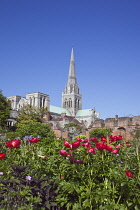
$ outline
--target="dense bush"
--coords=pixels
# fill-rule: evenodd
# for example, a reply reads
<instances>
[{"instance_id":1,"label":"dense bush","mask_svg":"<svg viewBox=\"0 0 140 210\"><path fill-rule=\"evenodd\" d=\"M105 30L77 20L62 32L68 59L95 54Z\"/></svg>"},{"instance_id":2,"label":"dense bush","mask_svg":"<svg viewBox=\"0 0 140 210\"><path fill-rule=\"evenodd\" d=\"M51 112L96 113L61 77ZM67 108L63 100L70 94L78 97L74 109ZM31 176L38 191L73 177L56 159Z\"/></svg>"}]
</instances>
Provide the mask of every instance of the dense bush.
<instances>
[{"instance_id":1,"label":"dense bush","mask_svg":"<svg viewBox=\"0 0 140 210\"><path fill-rule=\"evenodd\" d=\"M45 123L35 122L30 122L27 124L22 124L17 128L15 132L11 132L7 133L6 138L8 139L12 139L16 137L22 138L27 135L33 135L35 137L39 135L42 137L40 138L54 138L55 136L53 131L49 125Z\"/></svg>"},{"instance_id":2,"label":"dense bush","mask_svg":"<svg viewBox=\"0 0 140 210\"><path fill-rule=\"evenodd\" d=\"M110 128L96 128L90 131L90 138L94 137L97 138L95 137L99 138L103 136L108 137L111 135L112 131L112 129Z\"/></svg>"}]
</instances>

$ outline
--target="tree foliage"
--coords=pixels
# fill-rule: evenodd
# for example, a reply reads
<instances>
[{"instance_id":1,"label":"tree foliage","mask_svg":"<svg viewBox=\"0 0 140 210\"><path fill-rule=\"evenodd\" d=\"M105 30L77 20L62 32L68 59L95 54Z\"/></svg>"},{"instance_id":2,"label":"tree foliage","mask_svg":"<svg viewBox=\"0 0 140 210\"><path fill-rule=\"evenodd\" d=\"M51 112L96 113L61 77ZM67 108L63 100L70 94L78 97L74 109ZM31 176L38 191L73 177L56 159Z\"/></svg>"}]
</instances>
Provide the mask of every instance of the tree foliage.
<instances>
[{"instance_id":1,"label":"tree foliage","mask_svg":"<svg viewBox=\"0 0 140 210\"><path fill-rule=\"evenodd\" d=\"M7 100L6 97L4 97L1 90L0 91L0 129L3 129L5 127L10 114L10 110L11 108L10 104Z\"/></svg>"},{"instance_id":2,"label":"tree foliage","mask_svg":"<svg viewBox=\"0 0 140 210\"><path fill-rule=\"evenodd\" d=\"M30 122L41 122L39 121L43 118L47 111L47 108L41 107L42 108L32 107L29 105L27 105L23 107L19 110L19 113L16 119L17 121L17 127L18 127L23 124L26 124Z\"/></svg>"},{"instance_id":3,"label":"tree foliage","mask_svg":"<svg viewBox=\"0 0 140 210\"><path fill-rule=\"evenodd\" d=\"M108 137L110 134L111 136L112 130L111 128L96 128L90 131L90 138L94 137L97 138L95 137L99 138L103 136Z\"/></svg>"},{"instance_id":4,"label":"tree foliage","mask_svg":"<svg viewBox=\"0 0 140 210\"><path fill-rule=\"evenodd\" d=\"M16 132L11 132L7 133L6 138L8 139L12 139L16 137L18 137L22 139L24 136L29 135L34 135L32 136L37 137L38 135L42 138L50 138L50 140L55 137L54 133L50 126L48 124L39 122L30 122L26 124L20 124L20 128L19 126L16 130Z\"/></svg>"},{"instance_id":5,"label":"tree foliage","mask_svg":"<svg viewBox=\"0 0 140 210\"><path fill-rule=\"evenodd\" d=\"M82 128L79 124L78 126L78 122L73 122L71 123L70 123L66 125L65 126L66 129L68 129L72 127L75 127L76 129L81 131L83 127Z\"/></svg>"}]
</instances>

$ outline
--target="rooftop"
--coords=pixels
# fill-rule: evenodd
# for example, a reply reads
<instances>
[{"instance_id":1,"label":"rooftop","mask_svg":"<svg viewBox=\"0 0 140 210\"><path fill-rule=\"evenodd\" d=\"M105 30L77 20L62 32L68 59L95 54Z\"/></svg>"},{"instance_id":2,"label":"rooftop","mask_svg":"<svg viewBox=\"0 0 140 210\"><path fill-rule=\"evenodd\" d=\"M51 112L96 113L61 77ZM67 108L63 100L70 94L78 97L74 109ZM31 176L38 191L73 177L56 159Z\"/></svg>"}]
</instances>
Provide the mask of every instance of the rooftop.
<instances>
[{"instance_id":1,"label":"rooftop","mask_svg":"<svg viewBox=\"0 0 140 210\"><path fill-rule=\"evenodd\" d=\"M67 116L71 116L70 112L66 109L63 108L50 105L50 112L56 113L59 114L66 113Z\"/></svg>"}]
</instances>

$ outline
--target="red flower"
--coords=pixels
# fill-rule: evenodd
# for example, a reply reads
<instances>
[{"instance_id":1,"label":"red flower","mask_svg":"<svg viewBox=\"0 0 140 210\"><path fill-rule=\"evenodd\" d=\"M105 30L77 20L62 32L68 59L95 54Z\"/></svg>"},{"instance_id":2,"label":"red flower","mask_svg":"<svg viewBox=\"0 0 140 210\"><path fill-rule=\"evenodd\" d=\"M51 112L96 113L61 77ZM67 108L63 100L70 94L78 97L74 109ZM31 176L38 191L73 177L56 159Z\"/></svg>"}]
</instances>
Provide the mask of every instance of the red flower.
<instances>
[{"instance_id":1,"label":"red flower","mask_svg":"<svg viewBox=\"0 0 140 210\"><path fill-rule=\"evenodd\" d=\"M80 146L80 142L73 142L72 145L72 149L76 149Z\"/></svg>"},{"instance_id":2,"label":"red flower","mask_svg":"<svg viewBox=\"0 0 140 210\"><path fill-rule=\"evenodd\" d=\"M112 152L113 154L117 154L119 150L117 149L113 149Z\"/></svg>"},{"instance_id":3,"label":"red flower","mask_svg":"<svg viewBox=\"0 0 140 210\"><path fill-rule=\"evenodd\" d=\"M118 145L116 145L116 149L118 149L122 146L124 145L120 144Z\"/></svg>"},{"instance_id":4,"label":"red flower","mask_svg":"<svg viewBox=\"0 0 140 210\"><path fill-rule=\"evenodd\" d=\"M89 142L89 140L87 139L82 139L84 143L85 142Z\"/></svg>"},{"instance_id":5,"label":"red flower","mask_svg":"<svg viewBox=\"0 0 140 210\"><path fill-rule=\"evenodd\" d=\"M103 142L96 142L96 147L98 150L102 150L106 149L107 144Z\"/></svg>"},{"instance_id":6,"label":"red flower","mask_svg":"<svg viewBox=\"0 0 140 210\"><path fill-rule=\"evenodd\" d=\"M13 147L11 143L12 142L6 142L6 146L9 147Z\"/></svg>"},{"instance_id":7,"label":"red flower","mask_svg":"<svg viewBox=\"0 0 140 210\"><path fill-rule=\"evenodd\" d=\"M85 147L90 148L91 144L87 142L86 143L82 143L82 146Z\"/></svg>"},{"instance_id":8,"label":"red flower","mask_svg":"<svg viewBox=\"0 0 140 210\"><path fill-rule=\"evenodd\" d=\"M5 158L6 154L4 153L0 153L0 160Z\"/></svg>"},{"instance_id":9,"label":"red flower","mask_svg":"<svg viewBox=\"0 0 140 210\"><path fill-rule=\"evenodd\" d=\"M110 151L110 153L113 149L112 146L108 145L106 145L106 150Z\"/></svg>"},{"instance_id":10,"label":"red flower","mask_svg":"<svg viewBox=\"0 0 140 210\"><path fill-rule=\"evenodd\" d=\"M83 140L79 137L77 137L76 140L80 142Z\"/></svg>"},{"instance_id":11,"label":"red flower","mask_svg":"<svg viewBox=\"0 0 140 210\"><path fill-rule=\"evenodd\" d=\"M116 137L117 140L122 140L123 138L123 137L119 135L117 136Z\"/></svg>"},{"instance_id":12,"label":"red flower","mask_svg":"<svg viewBox=\"0 0 140 210\"><path fill-rule=\"evenodd\" d=\"M127 176L132 178L133 176L133 174L127 170L125 172Z\"/></svg>"},{"instance_id":13,"label":"red flower","mask_svg":"<svg viewBox=\"0 0 140 210\"><path fill-rule=\"evenodd\" d=\"M67 141L64 141L64 146L68 148L71 148L72 146L72 144Z\"/></svg>"},{"instance_id":14,"label":"red flower","mask_svg":"<svg viewBox=\"0 0 140 210\"><path fill-rule=\"evenodd\" d=\"M67 156L67 151L62 149L61 148L60 153L62 156Z\"/></svg>"},{"instance_id":15,"label":"red flower","mask_svg":"<svg viewBox=\"0 0 140 210\"><path fill-rule=\"evenodd\" d=\"M108 141L111 142L109 143L116 142L116 139L112 139Z\"/></svg>"},{"instance_id":16,"label":"red flower","mask_svg":"<svg viewBox=\"0 0 140 210\"><path fill-rule=\"evenodd\" d=\"M101 137L101 141L106 142L107 142L107 141L106 137Z\"/></svg>"},{"instance_id":17,"label":"red flower","mask_svg":"<svg viewBox=\"0 0 140 210\"><path fill-rule=\"evenodd\" d=\"M20 147L21 142L18 138L18 140L14 139L14 140L9 141L11 142L6 142L6 146L10 147L11 148L15 148Z\"/></svg>"},{"instance_id":18,"label":"red flower","mask_svg":"<svg viewBox=\"0 0 140 210\"><path fill-rule=\"evenodd\" d=\"M122 140L123 138L123 137L119 135L115 136L110 135L110 140L111 138L110 142L115 142L117 140Z\"/></svg>"},{"instance_id":19,"label":"red flower","mask_svg":"<svg viewBox=\"0 0 140 210\"><path fill-rule=\"evenodd\" d=\"M71 164L76 163L74 162L81 164L85 163L81 160L70 158L69 159Z\"/></svg>"},{"instance_id":20,"label":"red flower","mask_svg":"<svg viewBox=\"0 0 140 210\"><path fill-rule=\"evenodd\" d=\"M67 156L71 156L73 155L69 152L65 155Z\"/></svg>"},{"instance_id":21,"label":"red flower","mask_svg":"<svg viewBox=\"0 0 140 210\"><path fill-rule=\"evenodd\" d=\"M67 151L63 149L61 149L60 152L61 155L65 157L67 156L71 156L72 155L69 151L67 154Z\"/></svg>"},{"instance_id":22,"label":"red flower","mask_svg":"<svg viewBox=\"0 0 140 210\"><path fill-rule=\"evenodd\" d=\"M81 160L75 159L74 161L78 163L82 164L85 163Z\"/></svg>"},{"instance_id":23,"label":"red flower","mask_svg":"<svg viewBox=\"0 0 140 210\"><path fill-rule=\"evenodd\" d=\"M93 150L96 148L91 148L85 151L88 153L94 154L97 153Z\"/></svg>"},{"instance_id":24,"label":"red flower","mask_svg":"<svg viewBox=\"0 0 140 210\"><path fill-rule=\"evenodd\" d=\"M97 141L97 138L90 138L89 142L90 141Z\"/></svg>"},{"instance_id":25,"label":"red flower","mask_svg":"<svg viewBox=\"0 0 140 210\"><path fill-rule=\"evenodd\" d=\"M88 140L87 139L83 139L77 138L75 139L80 142L84 142Z\"/></svg>"},{"instance_id":26,"label":"red flower","mask_svg":"<svg viewBox=\"0 0 140 210\"><path fill-rule=\"evenodd\" d=\"M36 143L41 139L37 138L32 138L28 140L30 141L28 142L32 143Z\"/></svg>"},{"instance_id":27,"label":"red flower","mask_svg":"<svg viewBox=\"0 0 140 210\"><path fill-rule=\"evenodd\" d=\"M112 139L116 139L116 136L110 135L109 138Z\"/></svg>"},{"instance_id":28,"label":"red flower","mask_svg":"<svg viewBox=\"0 0 140 210\"><path fill-rule=\"evenodd\" d=\"M133 145L129 142L126 142L125 145L127 146L131 146Z\"/></svg>"}]
</instances>

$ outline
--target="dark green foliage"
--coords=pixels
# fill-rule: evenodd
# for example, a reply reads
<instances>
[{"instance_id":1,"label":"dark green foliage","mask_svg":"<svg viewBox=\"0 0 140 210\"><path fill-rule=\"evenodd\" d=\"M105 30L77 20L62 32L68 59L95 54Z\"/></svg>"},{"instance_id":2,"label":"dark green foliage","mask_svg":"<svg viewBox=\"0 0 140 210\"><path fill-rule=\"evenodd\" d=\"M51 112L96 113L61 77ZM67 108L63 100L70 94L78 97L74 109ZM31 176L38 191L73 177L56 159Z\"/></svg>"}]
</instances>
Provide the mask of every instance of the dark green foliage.
<instances>
[{"instance_id":1,"label":"dark green foliage","mask_svg":"<svg viewBox=\"0 0 140 210\"><path fill-rule=\"evenodd\" d=\"M22 138L27 135L34 135L32 136L37 137L39 134L41 137L42 138L50 138L50 139L55 137L54 133L50 126L48 124L37 122L30 122L27 124L21 124L16 130L16 132L13 132L7 133L6 138L9 139L13 139L14 137L18 137Z\"/></svg>"},{"instance_id":2,"label":"dark green foliage","mask_svg":"<svg viewBox=\"0 0 140 210\"><path fill-rule=\"evenodd\" d=\"M136 127L134 131L134 139L140 140L140 128L138 127Z\"/></svg>"},{"instance_id":3,"label":"dark green foliage","mask_svg":"<svg viewBox=\"0 0 140 210\"><path fill-rule=\"evenodd\" d=\"M0 179L1 184L0 199L0 208L3 209L10 209L17 210L24 206L25 208L25 206L31 209L42 209L51 210L49 209L55 210L57 205L55 202L55 198L57 194L56 191L56 185L54 180L50 181L48 177L43 177L42 179L40 174L37 178L35 178L30 176L29 175L30 179L27 179L25 173L27 173L26 170L30 167L28 166L21 167L17 165L10 165L13 170L14 174L10 174L11 178L7 179L8 180Z\"/></svg>"},{"instance_id":4,"label":"dark green foliage","mask_svg":"<svg viewBox=\"0 0 140 210\"><path fill-rule=\"evenodd\" d=\"M3 129L5 127L10 114L10 107L11 109L10 103L5 99L7 98L3 96L2 91L0 91L0 129Z\"/></svg>"},{"instance_id":5,"label":"dark green foliage","mask_svg":"<svg viewBox=\"0 0 140 210\"><path fill-rule=\"evenodd\" d=\"M108 137L110 134L111 136L112 130L111 128L96 128L90 131L90 138L94 137L97 138L95 137L99 138L103 136Z\"/></svg>"}]
</instances>

